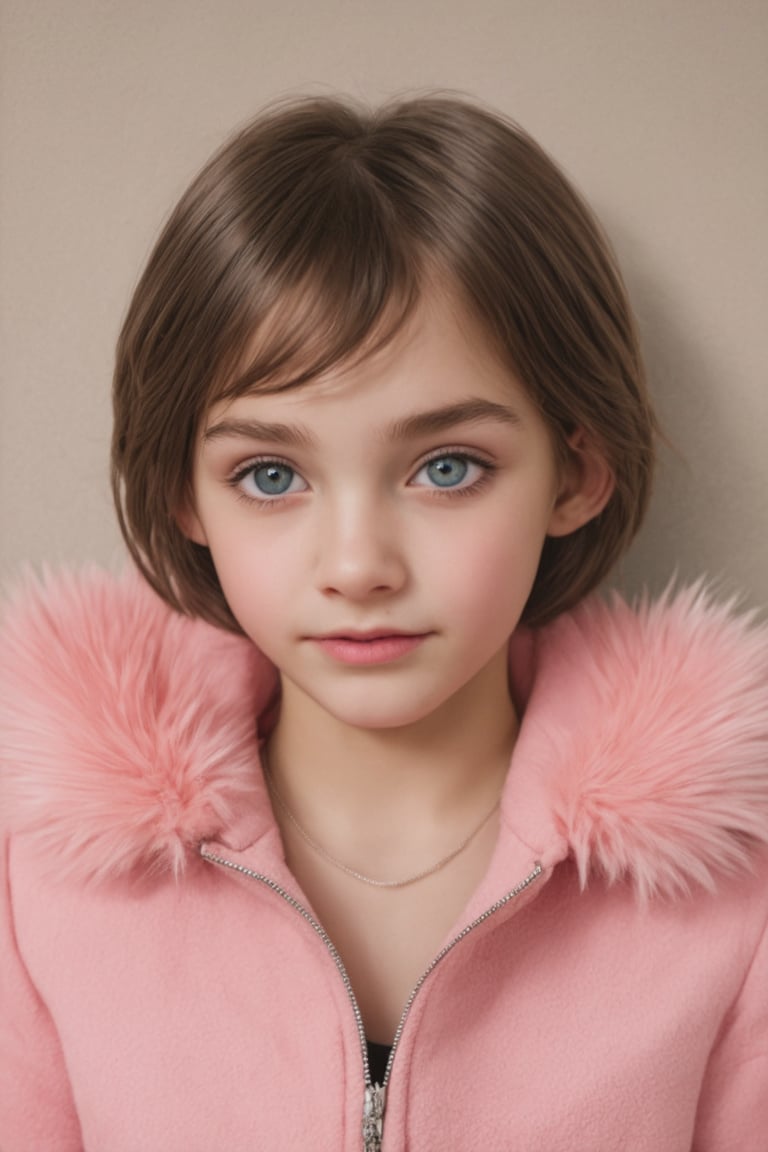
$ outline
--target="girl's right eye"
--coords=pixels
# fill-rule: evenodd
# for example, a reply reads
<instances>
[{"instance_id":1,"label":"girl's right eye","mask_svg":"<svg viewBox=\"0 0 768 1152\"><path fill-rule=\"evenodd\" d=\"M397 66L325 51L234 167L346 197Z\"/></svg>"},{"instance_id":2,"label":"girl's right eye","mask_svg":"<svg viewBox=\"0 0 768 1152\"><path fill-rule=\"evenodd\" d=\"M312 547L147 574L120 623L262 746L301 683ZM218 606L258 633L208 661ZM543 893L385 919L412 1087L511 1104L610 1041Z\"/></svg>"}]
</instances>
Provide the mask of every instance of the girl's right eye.
<instances>
[{"instance_id":1,"label":"girl's right eye","mask_svg":"<svg viewBox=\"0 0 768 1152\"><path fill-rule=\"evenodd\" d=\"M252 462L242 468L232 476L230 482L246 499L268 502L283 496L307 490L308 486L301 476L289 465L278 460L267 460L258 462Z\"/></svg>"}]
</instances>

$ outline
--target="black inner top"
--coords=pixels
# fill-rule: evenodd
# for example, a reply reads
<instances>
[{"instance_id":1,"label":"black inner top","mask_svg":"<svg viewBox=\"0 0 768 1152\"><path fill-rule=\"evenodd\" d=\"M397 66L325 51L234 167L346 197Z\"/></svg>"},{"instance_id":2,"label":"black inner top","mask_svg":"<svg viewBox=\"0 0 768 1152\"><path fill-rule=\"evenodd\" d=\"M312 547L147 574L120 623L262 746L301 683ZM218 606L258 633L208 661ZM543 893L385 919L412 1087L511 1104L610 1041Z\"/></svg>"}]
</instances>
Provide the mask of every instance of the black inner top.
<instances>
[{"instance_id":1,"label":"black inner top","mask_svg":"<svg viewBox=\"0 0 768 1152\"><path fill-rule=\"evenodd\" d=\"M372 1083L382 1085L387 1064L391 1051L391 1046L368 1041L367 1043L370 1077Z\"/></svg>"}]
</instances>

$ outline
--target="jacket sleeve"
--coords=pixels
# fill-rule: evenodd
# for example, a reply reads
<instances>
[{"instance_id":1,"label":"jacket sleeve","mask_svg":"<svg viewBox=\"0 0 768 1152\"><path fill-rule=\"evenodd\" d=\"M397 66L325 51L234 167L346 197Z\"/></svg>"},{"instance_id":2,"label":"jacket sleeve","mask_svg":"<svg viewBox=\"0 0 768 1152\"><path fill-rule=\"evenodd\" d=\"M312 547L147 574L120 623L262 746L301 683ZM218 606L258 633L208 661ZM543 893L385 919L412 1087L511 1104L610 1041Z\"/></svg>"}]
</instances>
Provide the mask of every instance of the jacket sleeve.
<instances>
[{"instance_id":1,"label":"jacket sleeve","mask_svg":"<svg viewBox=\"0 0 768 1152\"><path fill-rule=\"evenodd\" d=\"M0 838L0 1150L6 1152L84 1152L80 1129L58 1036L48 1012L30 979L18 950L14 925L9 870L9 844Z\"/></svg>"},{"instance_id":2,"label":"jacket sleeve","mask_svg":"<svg viewBox=\"0 0 768 1152\"><path fill-rule=\"evenodd\" d=\"M768 1129L768 925L766 925L739 994L729 1013L709 1063L702 1091L692 1152L765 1152Z\"/></svg>"}]
</instances>

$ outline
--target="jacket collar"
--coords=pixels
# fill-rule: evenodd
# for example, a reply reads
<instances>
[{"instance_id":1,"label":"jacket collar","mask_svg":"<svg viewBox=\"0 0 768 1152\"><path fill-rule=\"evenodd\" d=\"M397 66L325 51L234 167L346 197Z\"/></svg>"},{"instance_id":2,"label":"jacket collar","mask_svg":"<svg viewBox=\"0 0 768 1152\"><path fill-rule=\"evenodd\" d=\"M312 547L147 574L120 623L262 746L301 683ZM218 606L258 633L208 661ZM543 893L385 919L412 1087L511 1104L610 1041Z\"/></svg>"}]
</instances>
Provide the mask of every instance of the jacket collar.
<instances>
[{"instance_id":1,"label":"jacket collar","mask_svg":"<svg viewBox=\"0 0 768 1152\"><path fill-rule=\"evenodd\" d=\"M2 778L0 793L4 822L27 831L63 873L96 879L149 870L182 871L202 840L216 840L238 850L259 839L276 845L275 825L259 764L254 715L267 712L277 690L276 672L249 642L170 611L133 572L118 578L90 570L30 581L9 606L0 655ZM719 874L748 866L756 844L768 842L768 629L716 604L699 585L633 609L615 595L608 603L594 597L541 630L517 632L510 647L511 686L523 717L502 802L502 826L537 857L573 855L582 883L597 872L610 882L631 878L640 896L681 893L698 883L711 888Z\"/></svg>"}]
</instances>

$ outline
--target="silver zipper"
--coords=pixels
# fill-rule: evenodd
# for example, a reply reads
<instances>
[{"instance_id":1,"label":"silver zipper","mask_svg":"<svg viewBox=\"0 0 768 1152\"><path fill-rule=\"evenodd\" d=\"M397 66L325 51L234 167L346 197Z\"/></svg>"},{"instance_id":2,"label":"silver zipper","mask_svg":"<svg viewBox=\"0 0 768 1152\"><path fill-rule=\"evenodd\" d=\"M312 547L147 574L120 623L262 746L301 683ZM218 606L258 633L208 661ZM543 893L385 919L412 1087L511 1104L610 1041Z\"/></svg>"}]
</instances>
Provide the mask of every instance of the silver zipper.
<instances>
[{"instance_id":1,"label":"silver zipper","mask_svg":"<svg viewBox=\"0 0 768 1152\"><path fill-rule=\"evenodd\" d=\"M427 978L447 954L471 932L529 887L543 872L542 865L537 862L533 870L509 892L468 925L438 953L419 979L408 998L396 1030L382 1083L374 1085L371 1079L364 1023L346 968L331 938L311 913L274 880L245 866L214 854L201 845L200 854L206 861L223 866L264 884L283 899L300 914L325 944L341 976L354 1013L362 1053L365 1088L362 1124L363 1152L380 1152L382 1140L386 1093L394 1058L408 1015L416 996Z\"/></svg>"},{"instance_id":2,"label":"silver zipper","mask_svg":"<svg viewBox=\"0 0 768 1152\"><path fill-rule=\"evenodd\" d=\"M543 872L542 863L536 862L532 871L504 896L469 924L437 954L420 978L412 990L404 1008L394 1037L392 1047L383 1078L383 1088L387 1087L396 1049L403 1031L406 1020L415 998L425 981L435 968L466 936L527 889Z\"/></svg>"}]
</instances>

